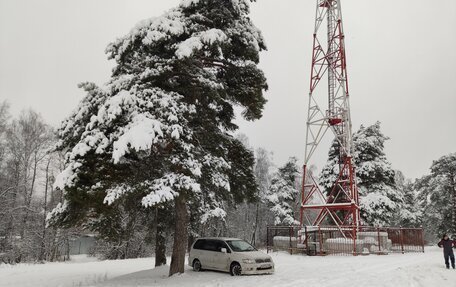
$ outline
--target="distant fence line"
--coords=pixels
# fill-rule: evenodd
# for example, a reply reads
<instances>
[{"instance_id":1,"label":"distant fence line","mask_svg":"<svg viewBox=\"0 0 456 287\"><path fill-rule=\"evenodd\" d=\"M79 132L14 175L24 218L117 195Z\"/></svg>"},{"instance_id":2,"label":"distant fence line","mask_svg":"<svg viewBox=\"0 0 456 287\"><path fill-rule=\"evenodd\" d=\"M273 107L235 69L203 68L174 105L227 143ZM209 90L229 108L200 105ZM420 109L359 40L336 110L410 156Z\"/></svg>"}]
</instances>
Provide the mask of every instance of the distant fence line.
<instances>
[{"instance_id":1,"label":"distant fence line","mask_svg":"<svg viewBox=\"0 0 456 287\"><path fill-rule=\"evenodd\" d=\"M356 227L348 226L341 229L335 226L267 226L267 252L281 250L289 252L290 254L303 253L309 255L364 255L375 254L380 255L392 253L401 253L424 252L424 232L422 228L386 227L376 227L366 226Z\"/></svg>"}]
</instances>

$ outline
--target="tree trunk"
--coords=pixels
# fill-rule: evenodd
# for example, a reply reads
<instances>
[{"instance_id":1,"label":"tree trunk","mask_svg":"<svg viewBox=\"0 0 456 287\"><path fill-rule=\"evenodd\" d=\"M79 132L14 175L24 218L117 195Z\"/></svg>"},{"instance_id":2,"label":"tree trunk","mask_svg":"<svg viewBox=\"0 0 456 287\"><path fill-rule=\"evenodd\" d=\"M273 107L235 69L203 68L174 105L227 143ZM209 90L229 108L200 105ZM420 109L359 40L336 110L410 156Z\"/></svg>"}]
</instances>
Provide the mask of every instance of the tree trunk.
<instances>
[{"instance_id":1,"label":"tree trunk","mask_svg":"<svg viewBox=\"0 0 456 287\"><path fill-rule=\"evenodd\" d=\"M49 260L50 262L54 262L56 259L58 248L58 239L59 233L57 229L55 228L53 228L52 233L52 239L50 248L50 256Z\"/></svg>"},{"instance_id":2,"label":"tree trunk","mask_svg":"<svg viewBox=\"0 0 456 287\"><path fill-rule=\"evenodd\" d=\"M156 225L155 258L155 267L166 265L167 262L166 257L166 226L164 218L163 210L156 208L156 215L155 217Z\"/></svg>"},{"instance_id":3,"label":"tree trunk","mask_svg":"<svg viewBox=\"0 0 456 287\"><path fill-rule=\"evenodd\" d=\"M26 231L27 229L28 218L31 206L31 203L36 181L37 171L38 161L36 151L34 157L33 169L32 182L31 180L30 192L27 191L27 182L28 172L25 172L24 193L24 202L26 209L25 208L25 213L22 220L21 232L20 233L22 240L24 240Z\"/></svg>"},{"instance_id":4,"label":"tree trunk","mask_svg":"<svg viewBox=\"0 0 456 287\"><path fill-rule=\"evenodd\" d=\"M187 247L187 252L190 252L191 247L194 241L195 241L195 236L194 238L193 234L189 234L188 236Z\"/></svg>"},{"instance_id":5,"label":"tree trunk","mask_svg":"<svg viewBox=\"0 0 456 287\"><path fill-rule=\"evenodd\" d=\"M12 243L13 237L15 234L15 224L14 222L17 215L16 214L15 215L13 210L14 210L16 206L17 196L20 191L19 192L20 184L20 179L19 162L17 161L14 166L14 190L11 197L11 205L10 207L11 211L9 217L9 218L5 232L5 244L4 242L5 247Z\"/></svg>"},{"instance_id":6,"label":"tree trunk","mask_svg":"<svg viewBox=\"0 0 456 287\"><path fill-rule=\"evenodd\" d=\"M185 194L181 191L180 195L175 199L175 226L173 248L169 276L178 273L184 273L185 258L187 242L187 234L188 236L187 226L188 216L186 208Z\"/></svg>"},{"instance_id":7,"label":"tree trunk","mask_svg":"<svg viewBox=\"0 0 456 287\"><path fill-rule=\"evenodd\" d=\"M68 234L67 235L68 237L66 239L66 260L64 259L64 261L67 261L70 260L70 242ZM63 257L65 258L65 256Z\"/></svg>"},{"instance_id":8,"label":"tree trunk","mask_svg":"<svg viewBox=\"0 0 456 287\"><path fill-rule=\"evenodd\" d=\"M251 245L255 246L256 244L256 232L258 227L259 211L259 203L256 203L256 207L255 220L253 230L251 241Z\"/></svg>"},{"instance_id":9,"label":"tree trunk","mask_svg":"<svg viewBox=\"0 0 456 287\"><path fill-rule=\"evenodd\" d=\"M43 223L42 238L40 254L39 259L40 261L44 261L46 258L46 225L47 205L48 190L49 182L49 167L51 159L49 158L46 166L45 177L45 185L44 200L43 211L44 209L43 218Z\"/></svg>"}]
</instances>

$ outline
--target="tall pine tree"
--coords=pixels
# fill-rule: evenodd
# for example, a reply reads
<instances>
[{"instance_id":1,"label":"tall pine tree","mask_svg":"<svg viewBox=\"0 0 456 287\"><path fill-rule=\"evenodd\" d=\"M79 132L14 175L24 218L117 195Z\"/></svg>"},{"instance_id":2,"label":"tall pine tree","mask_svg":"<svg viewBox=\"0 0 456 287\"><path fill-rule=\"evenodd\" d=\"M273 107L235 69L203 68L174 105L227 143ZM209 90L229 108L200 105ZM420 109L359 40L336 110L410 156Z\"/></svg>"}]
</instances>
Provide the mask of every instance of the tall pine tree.
<instances>
[{"instance_id":1,"label":"tall pine tree","mask_svg":"<svg viewBox=\"0 0 456 287\"><path fill-rule=\"evenodd\" d=\"M190 209L193 218L207 219L212 216L224 216L223 204L254 198L257 191L253 171L254 158L252 152L232 136L237 127L234 123L234 106L243 107L243 117L248 120L255 120L261 117L265 101L263 91L267 88L265 76L257 67L260 51L265 49L263 38L248 16L249 4L247 0L183 0L180 5L161 16L140 22L131 32L108 46L107 54L117 62L107 87L100 88L91 83L81 84L88 94L60 129L58 149L66 151L66 169L57 177L56 186L65 190L65 202L50 213L50 222L69 225L83 224L89 221L93 224L98 224L113 214L120 199L127 197L133 199L130 208L147 208L172 202L174 211L174 240L170 274L184 272L184 265Z\"/></svg>"},{"instance_id":2,"label":"tall pine tree","mask_svg":"<svg viewBox=\"0 0 456 287\"><path fill-rule=\"evenodd\" d=\"M393 223L395 226L412 227L419 227L421 223L420 219L422 215L421 209L419 203L418 194L414 187L413 183L410 179L406 179L404 175L401 171L397 170L395 172L395 181L398 192L403 195L403 200L400 207L397 211Z\"/></svg>"},{"instance_id":3,"label":"tall pine tree","mask_svg":"<svg viewBox=\"0 0 456 287\"><path fill-rule=\"evenodd\" d=\"M395 216L403 202L403 194L397 189L395 181L395 172L388 161L384 152L384 142L389 139L380 131L380 122L376 122L375 124L367 127L362 126L353 136L354 147L353 158L356 170L360 200L361 216L365 224L372 225L392 225ZM319 182L327 192L329 192L339 173L339 152L337 142L334 142L329 152L329 158L320 175Z\"/></svg>"},{"instance_id":4,"label":"tall pine tree","mask_svg":"<svg viewBox=\"0 0 456 287\"><path fill-rule=\"evenodd\" d=\"M279 168L277 172L273 175L269 189L265 198L274 215L274 224L279 225L294 225L299 223L296 219L294 212L295 212L297 200L299 196L299 171L296 158L292 157L287 161L283 167Z\"/></svg>"},{"instance_id":5,"label":"tall pine tree","mask_svg":"<svg viewBox=\"0 0 456 287\"><path fill-rule=\"evenodd\" d=\"M444 233L456 235L456 153L452 153L444 156L432 163L431 170L431 174L418 179L415 183L415 188L418 192L423 214L422 219L423 224L427 231L436 238L441 237Z\"/></svg>"}]
</instances>

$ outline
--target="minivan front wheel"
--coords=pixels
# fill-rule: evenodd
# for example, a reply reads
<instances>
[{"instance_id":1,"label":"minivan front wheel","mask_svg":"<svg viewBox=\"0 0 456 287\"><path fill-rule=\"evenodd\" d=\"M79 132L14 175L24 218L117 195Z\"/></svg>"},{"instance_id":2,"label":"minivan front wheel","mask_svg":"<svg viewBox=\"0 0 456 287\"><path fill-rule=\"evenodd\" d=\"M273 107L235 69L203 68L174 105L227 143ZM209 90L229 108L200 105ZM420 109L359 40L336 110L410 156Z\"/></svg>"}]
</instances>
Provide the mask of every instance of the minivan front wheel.
<instances>
[{"instance_id":1,"label":"minivan front wheel","mask_svg":"<svg viewBox=\"0 0 456 287\"><path fill-rule=\"evenodd\" d=\"M197 272L200 272L202 270L201 266L201 262L197 259L196 258L193 262L193 270Z\"/></svg>"},{"instance_id":2,"label":"minivan front wheel","mask_svg":"<svg viewBox=\"0 0 456 287\"><path fill-rule=\"evenodd\" d=\"M232 276L240 276L242 272L242 268L241 268L240 264L235 262L236 263L232 263L230 267L230 272Z\"/></svg>"}]
</instances>

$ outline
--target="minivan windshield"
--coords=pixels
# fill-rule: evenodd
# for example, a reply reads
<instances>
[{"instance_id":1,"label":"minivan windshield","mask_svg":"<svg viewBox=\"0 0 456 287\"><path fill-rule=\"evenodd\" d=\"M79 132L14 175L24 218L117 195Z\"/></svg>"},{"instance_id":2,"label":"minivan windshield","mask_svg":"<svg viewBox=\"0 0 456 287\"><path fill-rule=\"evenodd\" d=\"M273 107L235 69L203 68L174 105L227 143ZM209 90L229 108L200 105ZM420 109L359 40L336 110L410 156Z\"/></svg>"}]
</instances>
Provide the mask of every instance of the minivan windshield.
<instances>
[{"instance_id":1,"label":"minivan windshield","mask_svg":"<svg viewBox=\"0 0 456 287\"><path fill-rule=\"evenodd\" d=\"M251 245L245 241L243 240L227 240L226 242L234 252L240 252L255 251L256 249Z\"/></svg>"}]
</instances>

